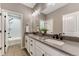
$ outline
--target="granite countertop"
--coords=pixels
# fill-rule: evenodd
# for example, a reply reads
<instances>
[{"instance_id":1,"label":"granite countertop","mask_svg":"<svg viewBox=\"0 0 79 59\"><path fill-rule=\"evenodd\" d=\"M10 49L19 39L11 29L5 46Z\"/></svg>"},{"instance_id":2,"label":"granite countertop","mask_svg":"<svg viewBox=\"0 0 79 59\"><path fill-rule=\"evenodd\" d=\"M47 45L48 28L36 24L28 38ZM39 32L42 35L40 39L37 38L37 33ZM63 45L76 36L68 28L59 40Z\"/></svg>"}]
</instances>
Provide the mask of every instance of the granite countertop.
<instances>
[{"instance_id":1,"label":"granite countertop","mask_svg":"<svg viewBox=\"0 0 79 59\"><path fill-rule=\"evenodd\" d=\"M28 34L28 36L43 43L49 46L57 49L68 54L72 56L79 56L79 42L70 41L66 40L58 40L56 41L60 41L65 43L61 46L54 44L50 44L52 43L46 42L43 38L45 37L41 36L43 37L38 36L40 35ZM57 40L52 38L51 38L51 40ZM43 39L40 39L41 38Z\"/></svg>"}]
</instances>

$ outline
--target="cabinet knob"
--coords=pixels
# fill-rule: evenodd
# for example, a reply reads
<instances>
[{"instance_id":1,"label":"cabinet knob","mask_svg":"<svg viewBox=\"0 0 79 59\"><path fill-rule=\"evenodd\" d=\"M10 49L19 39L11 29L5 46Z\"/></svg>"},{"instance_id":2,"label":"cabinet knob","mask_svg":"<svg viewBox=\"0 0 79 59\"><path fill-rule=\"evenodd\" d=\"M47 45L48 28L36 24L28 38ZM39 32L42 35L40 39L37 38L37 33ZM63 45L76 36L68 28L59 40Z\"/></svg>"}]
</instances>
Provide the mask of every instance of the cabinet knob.
<instances>
[{"instance_id":1,"label":"cabinet knob","mask_svg":"<svg viewBox=\"0 0 79 59\"><path fill-rule=\"evenodd\" d=\"M31 54L33 54L32 51Z\"/></svg>"},{"instance_id":2,"label":"cabinet knob","mask_svg":"<svg viewBox=\"0 0 79 59\"><path fill-rule=\"evenodd\" d=\"M44 56L44 54L41 55Z\"/></svg>"},{"instance_id":3,"label":"cabinet knob","mask_svg":"<svg viewBox=\"0 0 79 59\"><path fill-rule=\"evenodd\" d=\"M33 46L32 43L31 46Z\"/></svg>"},{"instance_id":4,"label":"cabinet knob","mask_svg":"<svg viewBox=\"0 0 79 59\"><path fill-rule=\"evenodd\" d=\"M33 42L32 39L31 42Z\"/></svg>"}]
</instances>

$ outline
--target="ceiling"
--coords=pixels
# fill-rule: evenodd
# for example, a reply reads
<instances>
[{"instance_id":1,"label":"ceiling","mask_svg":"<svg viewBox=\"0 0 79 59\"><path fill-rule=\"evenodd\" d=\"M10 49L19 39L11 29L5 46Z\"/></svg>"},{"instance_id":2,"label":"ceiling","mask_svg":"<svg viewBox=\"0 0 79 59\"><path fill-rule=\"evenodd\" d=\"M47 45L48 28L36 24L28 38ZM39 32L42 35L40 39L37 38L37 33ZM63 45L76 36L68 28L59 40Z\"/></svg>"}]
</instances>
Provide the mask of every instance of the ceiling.
<instances>
[{"instance_id":1,"label":"ceiling","mask_svg":"<svg viewBox=\"0 0 79 59\"><path fill-rule=\"evenodd\" d=\"M35 3L21 3L24 5L28 7L32 8L37 4Z\"/></svg>"},{"instance_id":2,"label":"ceiling","mask_svg":"<svg viewBox=\"0 0 79 59\"><path fill-rule=\"evenodd\" d=\"M46 7L41 11L41 13L46 14L48 14L55 11L56 10L62 7L63 7L69 3L46 3ZM35 3L21 3L24 5L31 8L35 8L33 7L37 4Z\"/></svg>"},{"instance_id":3,"label":"ceiling","mask_svg":"<svg viewBox=\"0 0 79 59\"><path fill-rule=\"evenodd\" d=\"M44 8L41 12L45 14L48 14L55 11L56 10L68 4L66 3L50 3L52 4L47 4L45 10Z\"/></svg>"}]
</instances>

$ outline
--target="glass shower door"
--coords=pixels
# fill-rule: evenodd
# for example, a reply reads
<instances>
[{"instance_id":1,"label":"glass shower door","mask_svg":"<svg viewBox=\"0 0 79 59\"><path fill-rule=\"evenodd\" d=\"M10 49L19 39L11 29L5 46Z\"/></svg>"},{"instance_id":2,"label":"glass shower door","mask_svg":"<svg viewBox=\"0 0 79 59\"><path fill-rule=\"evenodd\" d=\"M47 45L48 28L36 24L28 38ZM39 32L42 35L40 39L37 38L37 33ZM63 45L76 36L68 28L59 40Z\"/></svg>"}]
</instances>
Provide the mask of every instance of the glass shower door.
<instances>
[{"instance_id":1,"label":"glass shower door","mask_svg":"<svg viewBox=\"0 0 79 59\"><path fill-rule=\"evenodd\" d=\"M20 23L21 18L19 16L13 15L8 15L9 17L9 21L8 34L8 38L9 36L10 40L14 40L18 37L21 37L21 21Z\"/></svg>"},{"instance_id":2,"label":"glass shower door","mask_svg":"<svg viewBox=\"0 0 79 59\"><path fill-rule=\"evenodd\" d=\"M14 18L10 15L8 15L9 19L9 23L8 21L9 25L8 30L8 37L10 41L12 38L12 30L13 30L11 26L12 26Z\"/></svg>"}]
</instances>

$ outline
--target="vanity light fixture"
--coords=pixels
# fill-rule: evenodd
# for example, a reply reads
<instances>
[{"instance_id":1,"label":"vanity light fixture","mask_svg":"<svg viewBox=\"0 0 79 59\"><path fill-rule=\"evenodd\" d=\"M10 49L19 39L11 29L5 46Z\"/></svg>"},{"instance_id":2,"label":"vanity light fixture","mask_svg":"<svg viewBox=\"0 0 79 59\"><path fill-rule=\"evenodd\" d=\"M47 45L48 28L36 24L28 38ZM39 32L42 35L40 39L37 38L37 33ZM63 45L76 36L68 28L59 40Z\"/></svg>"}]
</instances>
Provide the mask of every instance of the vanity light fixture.
<instances>
[{"instance_id":1,"label":"vanity light fixture","mask_svg":"<svg viewBox=\"0 0 79 59\"><path fill-rule=\"evenodd\" d=\"M35 16L40 14L40 9L36 10L32 13L32 16Z\"/></svg>"}]
</instances>

